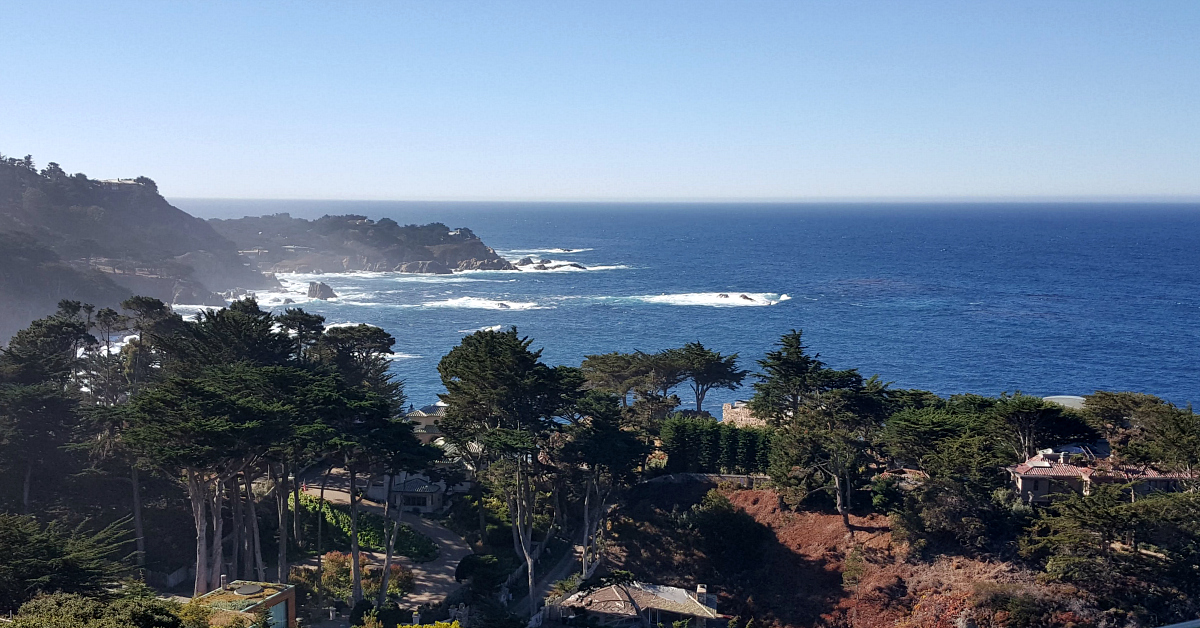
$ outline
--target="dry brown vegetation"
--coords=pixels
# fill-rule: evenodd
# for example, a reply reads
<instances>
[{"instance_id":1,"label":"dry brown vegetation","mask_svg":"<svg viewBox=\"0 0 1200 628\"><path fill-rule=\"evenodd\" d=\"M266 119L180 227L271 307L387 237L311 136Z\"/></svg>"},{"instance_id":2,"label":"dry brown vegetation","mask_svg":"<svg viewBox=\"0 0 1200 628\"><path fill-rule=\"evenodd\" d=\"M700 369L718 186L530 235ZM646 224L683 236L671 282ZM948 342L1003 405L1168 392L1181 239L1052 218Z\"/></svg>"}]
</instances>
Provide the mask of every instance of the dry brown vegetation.
<instances>
[{"instance_id":1,"label":"dry brown vegetation","mask_svg":"<svg viewBox=\"0 0 1200 628\"><path fill-rule=\"evenodd\" d=\"M733 506L765 531L762 542L747 546L744 538L723 539L729 546L750 554L746 565L729 566L713 557L721 548L701 530L681 524L682 516L712 486L694 485L651 488L640 486L610 526L610 556L616 568L631 570L640 579L689 588L703 582L721 597L721 612L736 618L738 626L802 626L976 628L1036 626L1070 627L1126 625L1122 617L1101 614L1085 592L1066 585L1039 583L1037 573L1008 562L988 561L945 555L930 562L910 561L904 544L893 540L888 520L881 515L851 516L853 534L847 532L838 515L815 512L793 512L782 506L779 497L770 490L722 490Z\"/></svg>"}]
</instances>

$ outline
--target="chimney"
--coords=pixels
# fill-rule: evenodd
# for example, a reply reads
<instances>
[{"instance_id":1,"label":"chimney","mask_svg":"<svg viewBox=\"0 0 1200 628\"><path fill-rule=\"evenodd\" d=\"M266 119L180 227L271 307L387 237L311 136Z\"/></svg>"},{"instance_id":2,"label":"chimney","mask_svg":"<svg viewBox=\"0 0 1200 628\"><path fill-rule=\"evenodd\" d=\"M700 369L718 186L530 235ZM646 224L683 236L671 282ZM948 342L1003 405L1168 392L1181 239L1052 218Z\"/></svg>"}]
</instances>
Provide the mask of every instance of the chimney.
<instances>
[{"instance_id":1,"label":"chimney","mask_svg":"<svg viewBox=\"0 0 1200 628\"><path fill-rule=\"evenodd\" d=\"M221 574L220 579L220 587L223 591L228 589L228 579L226 574Z\"/></svg>"},{"instance_id":2,"label":"chimney","mask_svg":"<svg viewBox=\"0 0 1200 628\"><path fill-rule=\"evenodd\" d=\"M696 599L699 603L704 604L706 603L707 593L707 588L705 584L698 584L696 590Z\"/></svg>"}]
</instances>

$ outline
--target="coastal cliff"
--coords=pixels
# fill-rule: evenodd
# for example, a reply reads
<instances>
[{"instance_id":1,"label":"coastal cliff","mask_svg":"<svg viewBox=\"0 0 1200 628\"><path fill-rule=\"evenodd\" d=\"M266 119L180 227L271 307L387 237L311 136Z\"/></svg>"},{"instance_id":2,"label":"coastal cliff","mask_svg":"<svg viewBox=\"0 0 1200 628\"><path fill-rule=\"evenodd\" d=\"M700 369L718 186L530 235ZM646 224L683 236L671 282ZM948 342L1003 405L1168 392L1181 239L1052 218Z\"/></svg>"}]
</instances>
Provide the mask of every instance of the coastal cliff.
<instances>
[{"instance_id":1,"label":"coastal cliff","mask_svg":"<svg viewBox=\"0 0 1200 628\"><path fill-rule=\"evenodd\" d=\"M325 216L312 221L283 214L208 221L216 232L235 243L243 255L260 271L280 273L371 271L440 274L469 270L510 270L515 268L466 228L451 229L442 223L402 226L388 218L373 220L361 215Z\"/></svg>"},{"instance_id":2,"label":"coastal cliff","mask_svg":"<svg viewBox=\"0 0 1200 628\"><path fill-rule=\"evenodd\" d=\"M0 157L0 231L6 254L0 256L0 340L35 318L52 312L60 299L82 300L110 308L134 294L154 297L171 304L224 306L225 301L213 291L231 288L270 289L279 287L278 281L246 266L233 243L216 233L207 223L171 205L159 193L155 182L147 177L102 181L66 172L53 161L38 171L30 157L20 159Z\"/></svg>"},{"instance_id":3,"label":"coastal cliff","mask_svg":"<svg viewBox=\"0 0 1200 628\"><path fill-rule=\"evenodd\" d=\"M86 301L100 307L118 307L121 301L135 294L152 297L173 305L225 306L228 298L258 290L279 290L281 285L272 272L382 271L442 274L468 270L507 270L515 268L466 228L453 230L442 224L402 226L387 218L374 221L362 216L328 216L312 221L279 215L231 220L202 220L169 204L150 178L94 180L81 173L69 174L53 161L38 171L31 157L11 158L0 155L0 344L35 318L52 313L61 299Z\"/></svg>"}]
</instances>

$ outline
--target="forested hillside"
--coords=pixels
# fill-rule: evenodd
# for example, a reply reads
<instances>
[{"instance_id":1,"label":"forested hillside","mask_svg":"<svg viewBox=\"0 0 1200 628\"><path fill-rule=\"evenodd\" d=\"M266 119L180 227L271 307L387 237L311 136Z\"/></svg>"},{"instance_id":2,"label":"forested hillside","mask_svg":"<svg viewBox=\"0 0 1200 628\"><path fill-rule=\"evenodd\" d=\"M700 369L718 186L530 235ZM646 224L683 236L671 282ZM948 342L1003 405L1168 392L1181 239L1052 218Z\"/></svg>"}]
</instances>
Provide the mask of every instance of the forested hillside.
<instances>
[{"instance_id":1,"label":"forested hillside","mask_svg":"<svg viewBox=\"0 0 1200 628\"><path fill-rule=\"evenodd\" d=\"M154 181L146 177L99 181L80 173L69 174L54 161L39 170L31 157L13 158L0 155L0 310L0 344L31 320L52 313L61 298L112 307L133 294L155 297L168 304L223 306L227 301L216 292L280 288L279 282L267 272L373 270L446 274L458 270L505 270L513 267L466 228L452 230L442 223L402 226L387 218L376 221L362 216L326 216L312 222L284 215L205 221L174 207L160 194Z\"/></svg>"},{"instance_id":2,"label":"forested hillside","mask_svg":"<svg viewBox=\"0 0 1200 628\"><path fill-rule=\"evenodd\" d=\"M168 303L224 305L212 291L234 288L260 289L278 284L246 266L233 243L216 233L206 222L172 206L159 193L154 182L147 178L113 181L96 181L81 173L69 174L53 161L38 171L31 156L19 159L0 156L0 230L6 249L0 256L0 337L6 339L32 319L52 312L59 299L83 300L103 306L113 306L135 292L159 298Z\"/></svg>"},{"instance_id":3,"label":"forested hillside","mask_svg":"<svg viewBox=\"0 0 1200 628\"><path fill-rule=\"evenodd\" d=\"M452 230L440 223L402 226L387 217L376 221L360 215L327 216L311 221L284 214L210 221L217 232L235 242L241 250L252 250L259 269L276 272L305 272L317 270L337 272L350 270L447 273L457 270L507 270L513 267L466 228Z\"/></svg>"}]
</instances>

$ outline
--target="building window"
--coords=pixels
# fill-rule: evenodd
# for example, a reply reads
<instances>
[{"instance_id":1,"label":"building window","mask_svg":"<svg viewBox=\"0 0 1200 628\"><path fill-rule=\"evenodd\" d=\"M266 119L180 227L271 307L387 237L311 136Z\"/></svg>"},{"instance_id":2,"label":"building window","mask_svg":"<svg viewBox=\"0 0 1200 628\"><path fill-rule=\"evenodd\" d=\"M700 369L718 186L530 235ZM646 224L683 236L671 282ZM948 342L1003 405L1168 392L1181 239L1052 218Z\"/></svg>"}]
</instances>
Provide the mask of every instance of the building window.
<instances>
[{"instance_id":1,"label":"building window","mask_svg":"<svg viewBox=\"0 0 1200 628\"><path fill-rule=\"evenodd\" d=\"M403 501L403 506L414 507L423 507L427 506L427 498L424 496L404 496Z\"/></svg>"},{"instance_id":2,"label":"building window","mask_svg":"<svg viewBox=\"0 0 1200 628\"><path fill-rule=\"evenodd\" d=\"M1032 487L1032 491L1036 492L1040 490L1040 480L1035 479L1033 482Z\"/></svg>"}]
</instances>

